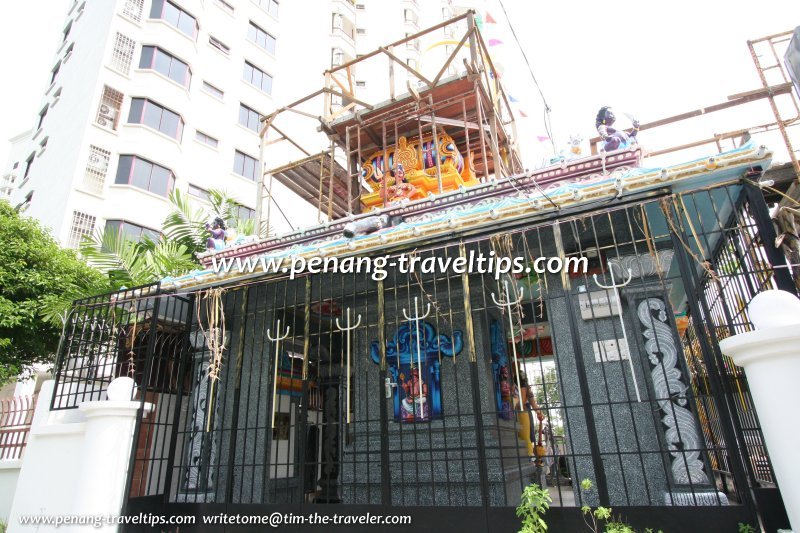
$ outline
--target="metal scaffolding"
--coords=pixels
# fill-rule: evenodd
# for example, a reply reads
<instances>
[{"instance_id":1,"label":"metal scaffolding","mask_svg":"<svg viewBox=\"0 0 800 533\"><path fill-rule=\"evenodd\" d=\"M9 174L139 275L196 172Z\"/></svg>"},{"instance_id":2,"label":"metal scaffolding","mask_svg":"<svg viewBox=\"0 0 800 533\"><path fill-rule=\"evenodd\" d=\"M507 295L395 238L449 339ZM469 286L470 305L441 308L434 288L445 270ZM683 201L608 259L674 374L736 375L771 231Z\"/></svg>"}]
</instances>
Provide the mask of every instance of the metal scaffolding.
<instances>
[{"instance_id":1,"label":"metal scaffolding","mask_svg":"<svg viewBox=\"0 0 800 533\"><path fill-rule=\"evenodd\" d=\"M452 140L463 165L469 165L480 183L523 172L515 138L516 130L511 106L475 21L473 10L401 39L351 61L333 67L325 72L323 87L265 116L261 133L261 166L262 170L267 148L276 142L289 141L304 153L303 157L262 173L257 197L257 220L265 218L268 231L273 181L277 180L317 207L320 222L323 214L330 220L360 213L362 209L362 196L370 191L364 179L365 166L371 155L383 152L381 173L387 175L393 170L391 166L392 155L399 142L413 143L420 161L424 155L423 145L429 146L427 174L438 182L432 194L439 194L449 189L442 179L440 138L445 135ZM427 77L418 69L401 60L395 53L396 48L418 43L419 39L445 28L462 28L466 29L451 50L432 78ZM330 145L327 151L313 155L276 127L276 119L288 112L314 120L319 130L328 135ZM359 98L354 80L355 68L378 60L385 61L385 78L389 83L388 93L380 101L369 102ZM404 94L396 94L396 70L398 66L409 74ZM323 114L315 116L299 107L322 98ZM266 217L261 215L265 192L268 200ZM383 200L377 210L385 208L387 203L384 186ZM463 63L463 70L458 72L458 59Z\"/></svg>"}]
</instances>

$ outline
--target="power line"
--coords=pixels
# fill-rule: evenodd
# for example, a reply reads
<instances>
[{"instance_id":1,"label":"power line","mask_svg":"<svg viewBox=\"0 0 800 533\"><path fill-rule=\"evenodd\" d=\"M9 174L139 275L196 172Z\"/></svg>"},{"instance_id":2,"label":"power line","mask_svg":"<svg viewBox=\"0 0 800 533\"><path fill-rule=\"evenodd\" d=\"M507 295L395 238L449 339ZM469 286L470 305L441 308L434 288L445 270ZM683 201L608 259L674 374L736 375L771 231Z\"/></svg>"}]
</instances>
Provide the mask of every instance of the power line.
<instances>
[{"instance_id":1,"label":"power line","mask_svg":"<svg viewBox=\"0 0 800 533\"><path fill-rule=\"evenodd\" d=\"M520 51L521 52L533 82L541 97L544 105L544 119L543 117L544 126L552 145L554 156L556 152L556 149L553 137L550 117L551 109L537 80L529 60L520 42L506 10L503 0L498 0L503 12L510 30Z\"/></svg>"}]
</instances>

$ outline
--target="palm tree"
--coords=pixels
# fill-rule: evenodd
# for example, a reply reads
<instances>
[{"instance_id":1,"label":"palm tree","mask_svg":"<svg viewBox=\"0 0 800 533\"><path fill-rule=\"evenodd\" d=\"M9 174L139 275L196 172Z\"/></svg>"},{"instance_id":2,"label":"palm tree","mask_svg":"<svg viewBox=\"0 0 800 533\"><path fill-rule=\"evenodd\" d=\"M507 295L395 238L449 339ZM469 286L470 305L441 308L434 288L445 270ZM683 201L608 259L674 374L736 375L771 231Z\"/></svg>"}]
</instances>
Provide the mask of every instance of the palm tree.
<instances>
[{"instance_id":1,"label":"palm tree","mask_svg":"<svg viewBox=\"0 0 800 533\"><path fill-rule=\"evenodd\" d=\"M122 232L108 233L104 231L85 237L80 247L80 252L89 263L109 275L109 291L115 291L123 287L131 287L148 284L165 277L182 275L201 267L198 255L207 251L206 245L208 234L205 224L218 217L226 221L227 225L242 235L253 234L254 220L239 220L238 215L239 205L223 191L213 189L208 191L209 210L192 206L187 195L176 189L169 196L171 210L163 222L164 235L157 241L147 238L137 242L125 236Z\"/></svg>"},{"instance_id":2,"label":"palm tree","mask_svg":"<svg viewBox=\"0 0 800 533\"><path fill-rule=\"evenodd\" d=\"M206 245L208 234L205 224L216 218L224 220L229 228L234 230L239 235L254 235L255 220L251 219L242 219L238 217L239 204L224 192L214 189L208 191L209 209L193 208L187 195L176 189L170 195L170 202L172 210L166 218L163 225L166 239L178 242L187 247L195 258L200 254L207 251Z\"/></svg>"},{"instance_id":3,"label":"palm tree","mask_svg":"<svg viewBox=\"0 0 800 533\"><path fill-rule=\"evenodd\" d=\"M162 238L157 241L146 238L138 242L131 239L121 232L103 232L86 237L79 248L84 258L97 269L107 273L109 280L109 289L113 291L125 287L132 287L148 284L167 276L179 275L190 271L198 266L188 248L182 243Z\"/></svg>"}]
</instances>

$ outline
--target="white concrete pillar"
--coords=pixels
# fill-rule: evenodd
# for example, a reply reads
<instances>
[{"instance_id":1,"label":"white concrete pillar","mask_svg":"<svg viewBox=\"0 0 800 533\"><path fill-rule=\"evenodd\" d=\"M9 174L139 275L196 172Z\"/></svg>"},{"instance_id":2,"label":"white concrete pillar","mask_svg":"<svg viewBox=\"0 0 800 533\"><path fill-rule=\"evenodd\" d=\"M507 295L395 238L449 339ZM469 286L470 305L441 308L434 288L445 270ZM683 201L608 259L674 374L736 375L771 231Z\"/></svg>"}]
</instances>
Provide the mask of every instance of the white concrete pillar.
<instances>
[{"instance_id":1,"label":"white concrete pillar","mask_svg":"<svg viewBox=\"0 0 800 533\"><path fill-rule=\"evenodd\" d=\"M783 501L793 530L800 531L800 461L798 457L798 444L800 440L800 425L796 407L800 402L800 388L797 383L800 378L800 300L787 292L775 290L762 293L756 296L748 307L749 316L758 329L725 339L720 342L721 351L732 358L734 363L744 369Z\"/></svg>"},{"instance_id":2,"label":"white concrete pillar","mask_svg":"<svg viewBox=\"0 0 800 533\"><path fill-rule=\"evenodd\" d=\"M81 404L79 408L86 418L86 426L82 452L80 476L75 485L74 513L80 515L118 515L123 502L137 413L141 403L137 401L93 401ZM108 532L117 531L117 526L106 525L96 531ZM145 413L152 411L152 404L145 404Z\"/></svg>"}]
</instances>

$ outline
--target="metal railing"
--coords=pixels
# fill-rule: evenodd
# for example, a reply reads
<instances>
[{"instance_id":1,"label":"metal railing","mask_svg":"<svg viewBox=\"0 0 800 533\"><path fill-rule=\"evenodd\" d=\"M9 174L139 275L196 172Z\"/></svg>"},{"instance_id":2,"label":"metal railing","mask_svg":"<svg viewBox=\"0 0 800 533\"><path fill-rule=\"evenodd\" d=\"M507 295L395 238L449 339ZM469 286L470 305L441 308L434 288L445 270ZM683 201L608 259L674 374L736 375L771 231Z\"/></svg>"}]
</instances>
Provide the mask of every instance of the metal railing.
<instances>
[{"instance_id":1,"label":"metal railing","mask_svg":"<svg viewBox=\"0 0 800 533\"><path fill-rule=\"evenodd\" d=\"M24 396L15 396L10 398L0 399L0 460L16 460L21 458L27 443L38 395L26 395Z\"/></svg>"}]
</instances>

